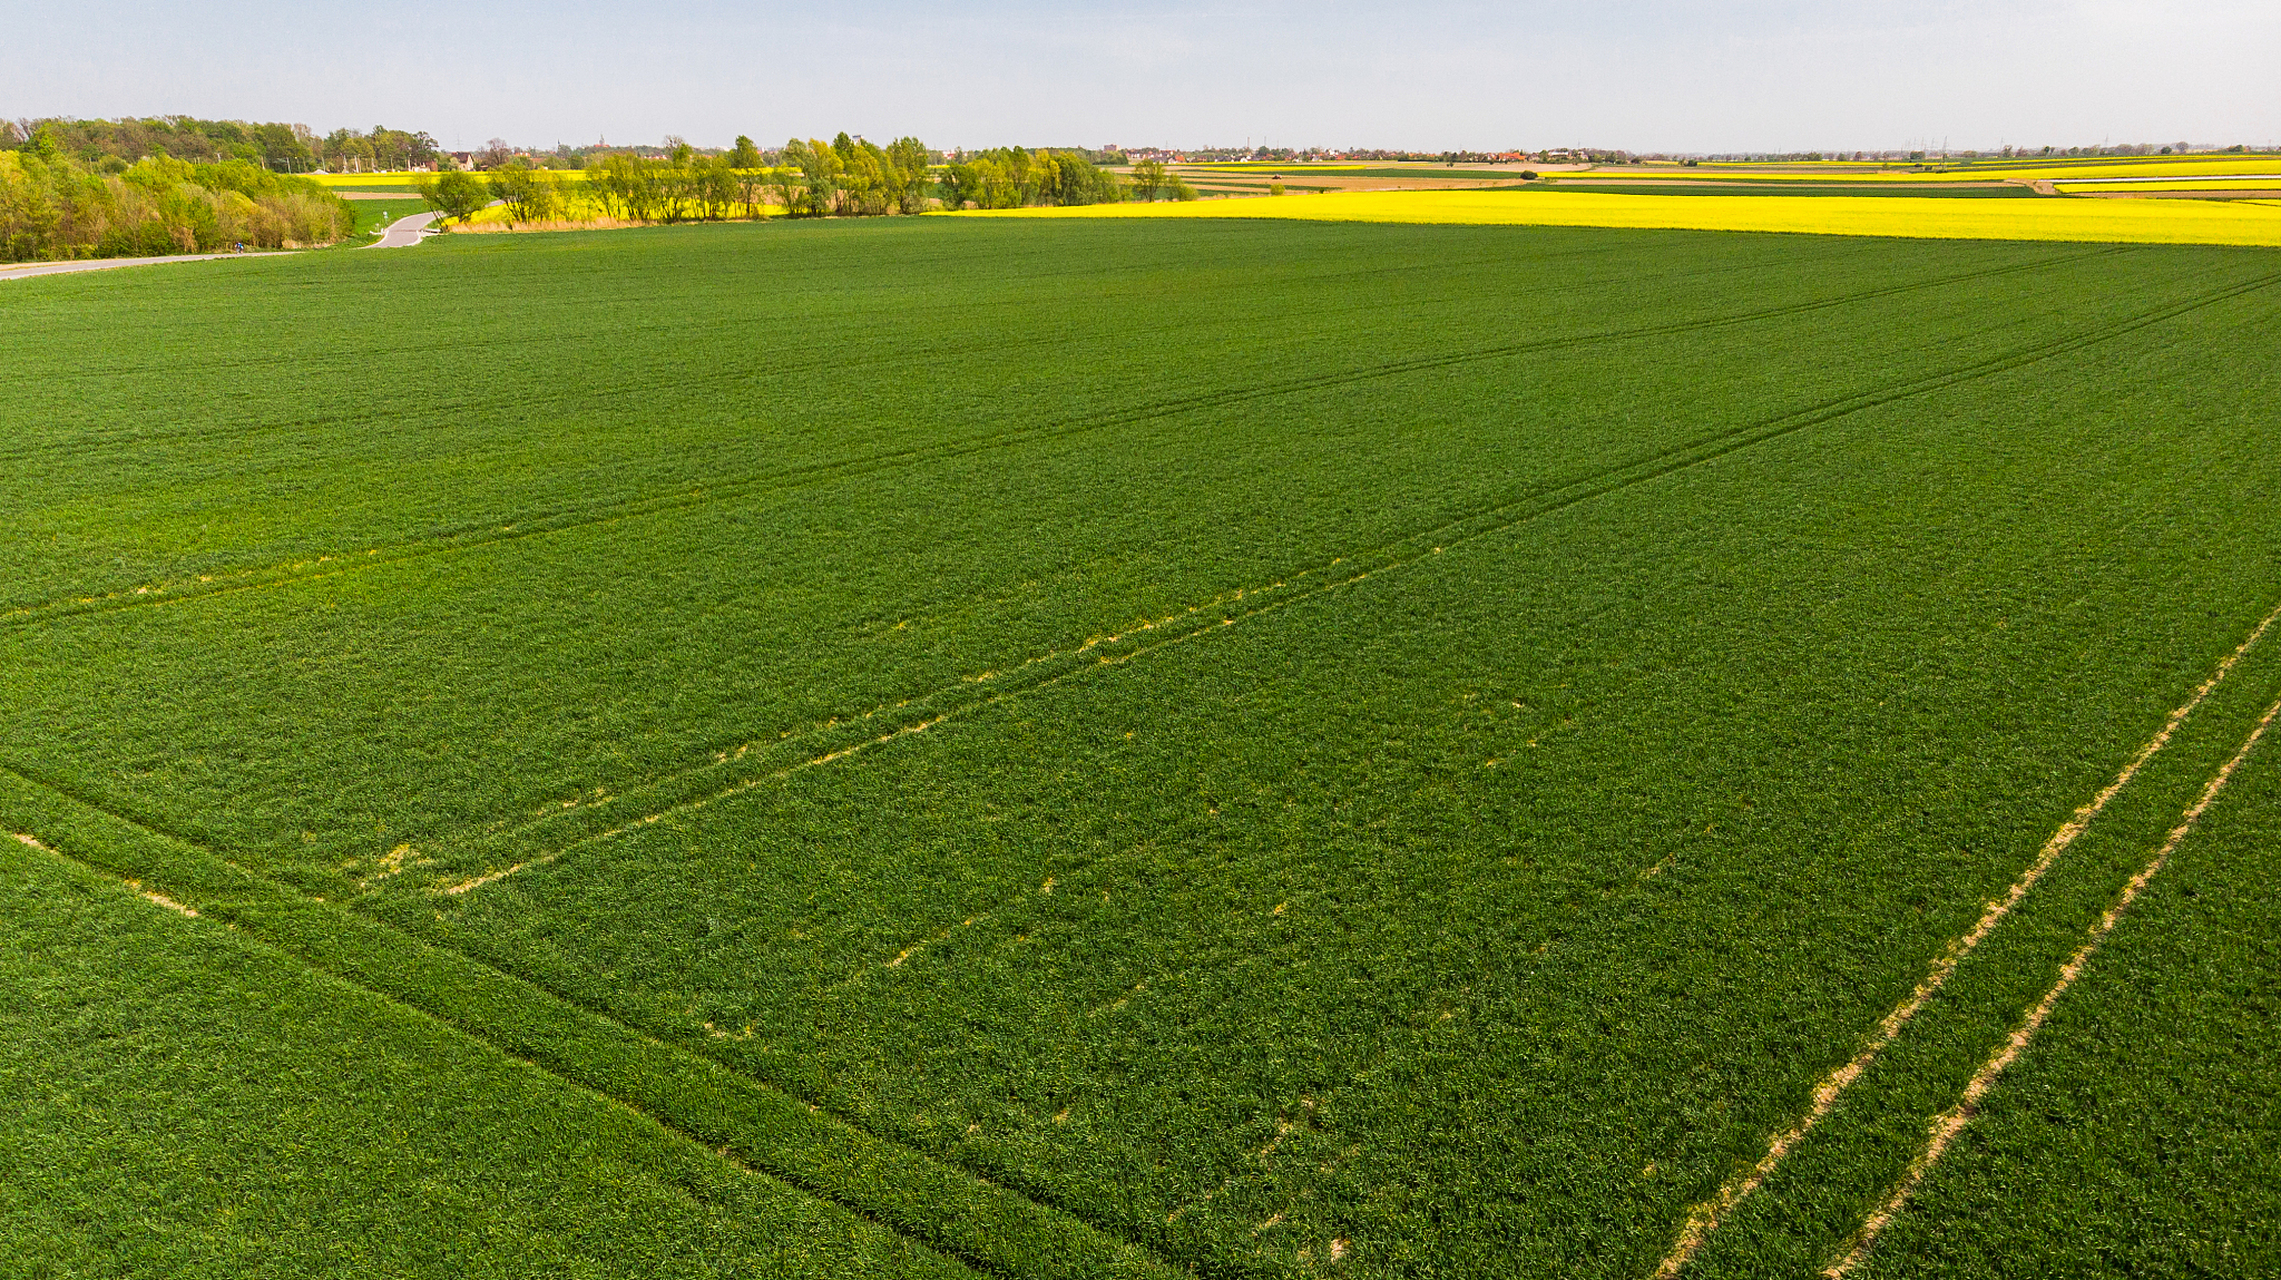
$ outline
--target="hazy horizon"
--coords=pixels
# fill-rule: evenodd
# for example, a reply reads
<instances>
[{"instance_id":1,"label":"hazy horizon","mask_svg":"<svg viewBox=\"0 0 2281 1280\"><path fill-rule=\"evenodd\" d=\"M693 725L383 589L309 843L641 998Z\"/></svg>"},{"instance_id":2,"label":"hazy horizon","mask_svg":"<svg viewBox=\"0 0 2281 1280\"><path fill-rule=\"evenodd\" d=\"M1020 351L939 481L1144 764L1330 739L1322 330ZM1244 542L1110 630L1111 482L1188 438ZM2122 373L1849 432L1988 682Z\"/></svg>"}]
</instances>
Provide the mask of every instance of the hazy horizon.
<instances>
[{"instance_id":1,"label":"hazy horizon","mask_svg":"<svg viewBox=\"0 0 2281 1280\"><path fill-rule=\"evenodd\" d=\"M428 131L447 147L469 149L496 135L522 146L656 141L671 133L713 147L746 133L765 145L844 129L879 139L911 133L940 148L1001 144L1332 147L1479 150L1587 145L1653 152L1957 149L2134 142L2266 145L2281 140L2281 96L2271 93L2269 69L2281 49L2281 7L2219 2L2174 5L2066 0L1930 4L1903 22L1886 6L1759 1L1705 9L1656 0L1591 7L1426 2L1401 8L1331 3L972 3L951 7L868 0L826 11L696 0L639 14L582 0L558 6L507 4L478 13L421 0L371 14L298 11L256 1L195 13L139 0L96 0L73 21L19 32L5 111L10 117L188 115Z\"/></svg>"}]
</instances>

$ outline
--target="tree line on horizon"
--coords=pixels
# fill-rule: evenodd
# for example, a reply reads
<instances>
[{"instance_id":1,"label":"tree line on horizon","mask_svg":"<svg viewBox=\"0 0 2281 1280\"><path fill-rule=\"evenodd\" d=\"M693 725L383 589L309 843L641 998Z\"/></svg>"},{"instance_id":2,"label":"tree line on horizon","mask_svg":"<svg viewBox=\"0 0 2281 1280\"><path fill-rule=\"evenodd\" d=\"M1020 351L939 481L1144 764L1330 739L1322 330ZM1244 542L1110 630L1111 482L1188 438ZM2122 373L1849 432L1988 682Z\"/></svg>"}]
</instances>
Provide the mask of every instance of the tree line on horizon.
<instances>
[{"instance_id":1,"label":"tree line on horizon","mask_svg":"<svg viewBox=\"0 0 2281 1280\"><path fill-rule=\"evenodd\" d=\"M437 172L416 182L421 195L447 220L464 220L491 203L502 205L509 225L560 220L663 222L761 218L765 204L796 218L910 215L933 209L997 209L1197 198L1197 192L1158 161L1143 161L1128 178L1110 171L1084 152L1002 147L945 160L916 137L899 137L884 147L843 131L831 141L794 138L766 153L745 135L728 151L702 152L682 141L663 157L618 150L590 154L582 169L565 173L513 155L482 175L460 171L445 157Z\"/></svg>"},{"instance_id":2,"label":"tree line on horizon","mask_svg":"<svg viewBox=\"0 0 2281 1280\"><path fill-rule=\"evenodd\" d=\"M204 164L240 159L280 173L305 173L322 169L409 169L433 163L442 150L430 134L376 125L368 132L343 127L321 137L304 124L203 119L175 116L89 120L58 117L0 121L0 149L60 153L105 173L118 174L140 159L162 157Z\"/></svg>"}]
</instances>

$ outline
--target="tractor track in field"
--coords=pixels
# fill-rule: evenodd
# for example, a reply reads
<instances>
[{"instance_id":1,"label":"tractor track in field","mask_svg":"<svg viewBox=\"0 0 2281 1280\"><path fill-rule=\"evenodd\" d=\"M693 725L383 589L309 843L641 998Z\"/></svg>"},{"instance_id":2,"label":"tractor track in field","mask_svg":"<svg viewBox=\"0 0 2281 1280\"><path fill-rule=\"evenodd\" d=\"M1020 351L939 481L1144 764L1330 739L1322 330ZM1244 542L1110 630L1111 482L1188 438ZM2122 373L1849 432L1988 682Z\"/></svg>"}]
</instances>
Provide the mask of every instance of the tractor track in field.
<instances>
[{"instance_id":1,"label":"tractor track in field","mask_svg":"<svg viewBox=\"0 0 2281 1280\"><path fill-rule=\"evenodd\" d=\"M1878 1209L1870 1214L1848 1243L1845 1252L1822 1272L1830 1280L1841 1280L1865 1262L1882 1231L1904 1209L1909 1199L1972 1118L2006 1069L2023 1053L2066 991L2078 980L2113 928L2186 839L2281 713L2281 700L2266 711L2237 750L2210 779L2148 862L2129 880L2116 900L2089 928L2085 940L2062 967L2052 986L1969 1080L1957 1104L1934 1119L1925 1148L1914 1158Z\"/></svg>"},{"instance_id":2,"label":"tractor track in field","mask_svg":"<svg viewBox=\"0 0 2281 1280\"><path fill-rule=\"evenodd\" d=\"M462 894L523 872L553 865L574 852L793 777L809 769L843 760L930 730L948 720L1051 686L1101 667L1121 665L1145 655L1424 560L1610 492L1633 487L1844 416L1988 376L2072 351L2281 279L2280 274L2124 321L2091 335L2077 335L1944 374L1927 376L1842 405L1780 419L1741 439L1722 437L1684 457L1663 455L1633 465L1622 475L1592 477L1566 487L1580 491L1556 495L1516 514L1512 503L1406 538L1407 553L1373 560L1298 592L1288 592L1236 612L1195 605L1168 620L1186 625L1159 637L1160 622L1148 622L1114 636L1086 642L1058 664L1032 659L1028 678L1000 683L969 679L952 688L989 690L946 707L932 705L922 696L893 705L917 718L659 807L502 867L495 865L430 891ZM1055 1203L1044 1187L1032 1187L1008 1170L991 1175L1042 1203ZM1262 588L1228 595L1258 597L1283 590L1312 571L1300 571ZM2225 664L2217 680L2275 620L2271 614ZM538 976L517 973L519 980L552 991ZM861 1125L855 1118L830 1112L848 1123ZM691 1050L720 1062L704 1047ZM1344 556L1325 568L1348 563ZM1137 632L1146 643L1130 642Z\"/></svg>"},{"instance_id":3,"label":"tractor track in field","mask_svg":"<svg viewBox=\"0 0 2281 1280\"><path fill-rule=\"evenodd\" d=\"M796 1154L739 1147L736 1134L723 1135L720 1119L701 1125L604 1083L612 1074L602 1066L544 1052L530 1025L488 1025L451 1010L451 998L420 999L375 980L371 973L313 956L306 938L297 947L292 929L279 927L267 910L347 917L345 923L473 969L480 976L571 1012L573 1019L599 1023L675 1074L709 1080L724 1076L732 1088L753 1091L829 1131L809 1143L830 1147L834 1131L886 1148L952 1179L972 1197L1026 1205L1077 1227L1135 1258L1054 1259L1081 1268L1066 1275L1133 1274L1136 1260L1142 1273L1179 1274L1150 1248L1053 1201L868 1129L688 1046L659 1037L577 996L553 990L527 976L310 894L236 863L223 854L137 817L104 807L33 773L0 761L0 773L155 840L182 846L216 863L268 901L211 900L186 891L171 897L134 879L196 874L185 868L134 869L70 851L70 844L11 828L9 834L27 848L106 880L188 920L202 917L275 949L309 968L466 1035L579 1091L616 1103L748 1172L757 1170L904 1238L911 1239L986 1274L1018 1280L1033 1274L956 1238L958 1230L883 1212L858 1191L832 1183L832 1169L803 1165ZM1241 1274L1214 1270L1206 1259L1201 1274ZM845 1170L846 1178L857 1181L866 1170Z\"/></svg>"},{"instance_id":4,"label":"tractor track in field","mask_svg":"<svg viewBox=\"0 0 2281 1280\"><path fill-rule=\"evenodd\" d=\"M994 339L981 344L944 341L922 349L900 343L893 355L849 358L827 353L732 369L661 367L654 375L606 387L483 398L469 397L418 406L422 414L525 412L672 392L716 393L794 374L880 367L895 369L923 368L954 361L983 350L999 353L1060 345L1062 336L1050 334L1012 340ZM405 406L168 431L122 431L0 449L0 462L98 455L148 444L220 443L312 428L397 420L413 409ZM374 356L423 356L430 347L356 347L313 357L218 360L205 367L220 369L288 369L301 378L368 368ZM525 349L532 345L528 337L454 339L454 352ZM619 323L608 326L620 345L628 337L681 331L681 323ZM2100 254L2077 255L1944 278L1920 287L2071 262ZM1185 322L1130 326L1124 333L1135 336L1186 331ZM104 370L104 376L178 373L173 366L133 366ZM836 335L816 344L834 353L846 343ZM591 343L565 341L550 345L582 353ZM988 330L988 316L975 316L974 327ZM428 429L445 430L456 425L446 421ZM1020 305L1008 303L1000 309L1017 311Z\"/></svg>"},{"instance_id":5,"label":"tractor track in field","mask_svg":"<svg viewBox=\"0 0 2281 1280\"><path fill-rule=\"evenodd\" d=\"M2121 246L1725 316L1552 338L1400 360L1205 394L1172 397L1119 412L772 471L728 477L585 506L526 511L366 548L311 554L243 569L220 569L93 595L76 595L0 610L0 631L60 618L168 603L302 582L348 571L609 524L985 452L1054 440L1251 402L1531 354L1723 328L1810 313L1891 296L2129 252L2129 246Z\"/></svg>"},{"instance_id":6,"label":"tractor track in field","mask_svg":"<svg viewBox=\"0 0 2281 1280\"><path fill-rule=\"evenodd\" d=\"M710 760L644 781L601 802L555 811L470 840L475 848L494 847L552 826L590 827L597 822L614 822L603 833L585 829L557 848L517 861L515 870L551 864L573 848L653 824L668 814L705 805L855 751L885 744L1009 696L1049 685L1091 667L1121 664L1148 652L1353 584L1617 491L1652 481L1848 416L2061 356L2281 280L2276 274L2095 330L1757 422L1496 503L1371 549L1283 575L1263 585L1231 589L1171 615L1138 621L1126 630L1032 656L1002 671L992 671L772 739L751 738L713 749ZM729 767L749 756L770 757L819 745L843 725L858 736L819 756L770 765L739 779ZM679 799L628 813L642 797L687 788ZM469 877L484 884L499 878L495 864ZM1291 586L1312 576L1317 581L1294 593ZM701 780L718 784L698 791Z\"/></svg>"},{"instance_id":7,"label":"tractor track in field","mask_svg":"<svg viewBox=\"0 0 2281 1280\"><path fill-rule=\"evenodd\" d=\"M1644 483L1840 417L2059 355L2271 283L2281 274L2169 306L2117 323L1938 375L1930 375L1788 415L1743 432L1722 433L1698 442L1692 449L1670 451L1568 484L1569 492L1544 495L1525 511L1513 512L1518 500L1441 525L1410 540L1409 554L1355 569L1334 580L1254 606L1242 615L1248 618L1366 580L1375 574L1414 563L1545 514L1570 507L1606 493ZM761 1089L824 1114L873 1141L917 1154L894 1138L881 1135L855 1121L725 1063L703 1047L675 1046L603 1009L553 989L538 979L427 941L348 908L336 908L363 923L499 975L621 1030L699 1059ZM1147 643L1095 654L1052 673L1041 672L1018 687L998 687L964 709L991 704L1105 665L1120 665L1142 655L1233 624L1236 618L1221 616ZM1056 1203L1050 1193L1020 1185L1028 1180L1001 1176L996 1181L1035 1204L1139 1249L1136 1243ZM778 772L785 774L846 758L924 729L906 724L870 739L816 755ZM77 804L170 839L181 839L141 820L107 810L48 781L12 769L20 777ZM838 1203L844 1196L795 1171L787 1174L763 1160L760 1166L794 1184ZM968 1177L979 1177L958 1163L921 1155L925 1160ZM325 905L295 890L282 889L302 901ZM923 1228L907 1233L934 1244ZM740 790L770 780L749 778ZM970 1255L953 1248L945 1250L963 1259ZM658 1119L656 1109L636 1107ZM181 898L195 907L190 894Z\"/></svg>"},{"instance_id":8,"label":"tractor track in field","mask_svg":"<svg viewBox=\"0 0 2281 1280\"><path fill-rule=\"evenodd\" d=\"M560 861L579 850L648 828L672 816L694 812L803 773L933 729L944 722L1106 667L1119 664L1416 563L1594 498L1667 476L1844 416L2052 358L2221 299L2216 295L2127 320L2092 335L2074 335L2034 349L1892 387L1849 403L1777 419L1744 438L1719 437L1683 456L1660 455L1625 469L1627 474L1597 476L1578 481L1516 514L1511 503L1404 538L1398 554L1365 559L1339 575L1294 592L1287 588L1317 571L1304 569L1260 588L1225 593L1214 602L1261 601L1234 611L1208 603L1079 646L1021 664L1030 673L1018 679L964 680L940 693L968 692L953 704L922 695L893 705L908 721L727 783L577 837L544 852L430 888L456 896ZM2124 784L2281 615L2278 607L2221 664L2219 670L2168 723L2151 751L2145 750L2127 766ZM1052 1203L1048 1193L1002 1172L995 1176L1043 1203ZM877 710L838 724L863 724L879 714ZM805 744L819 735L813 733L772 746ZM516 975L543 990L552 990L535 975ZM608 815L611 806L598 806L587 812ZM2120 787L2101 794L2101 807ZM517 830L524 834L543 823L530 823ZM1324 569L1349 564L1343 556ZM2244 290L2281 279L2277 274Z\"/></svg>"},{"instance_id":9,"label":"tractor track in field","mask_svg":"<svg viewBox=\"0 0 2281 1280\"><path fill-rule=\"evenodd\" d=\"M473 396L419 405L416 411L426 415L528 413L559 406L581 406L665 393L714 394L795 374L875 368L923 369L969 357L980 349L996 353L1053 345L1060 339L1048 336L966 345L945 344L915 352L906 345L890 355L843 358L828 354L806 356L758 366L693 371L677 366L664 366L654 375L605 387L490 397ZM146 445L224 443L273 434L324 427L399 420L415 409L409 405L181 430L116 432L0 450L0 462L99 455ZM351 351L340 353L336 363L356 368L368 367L374 354L412 355L428 349L405 348L393 352ZM455 350L528 348L528 339L502 338L455 343ZM623 326L623 336L679 331L682 326L653 323ZM1131 332L1141 335L1177 330L1177 325L1135 326ZM432 423L427 430L449 430L458 426L454 420Z\"/></svg>"},{"instance_id":10,"label":"tractor track in field","mask_svg":"<svg viewBox=\"0 0 2281 1280\"><path fill-rule=\"evenodd\" d=\"M2166 719L2155 734L2127 760L2114 778L2058 827L2001 897L1989 901L1971 929L1948 942L1910 993L1875 1025L1853 1056L1820 1079L1799 1119L1769 1137L1766 1154L1748 1169L1727 1179L1711 1199L1692 1207L1675 1243L1652 1274L1662 1280L1677 1276L1735 1209L1755 1194L1855 1083L1943 988L1959 966L1999 926L2115 798L2131 784L2146 765L2167 746L2182 726L2281 619L2281 604L2276 604Z\"/></svg>"},{"instance_id":11,"label":"tractor track in field","mask_svg":"<svg viewBox=\"0 0 2281 1280\"><path fill-rule=\"evenodd\" d=\"M1539 516L1570 507L1609 492L1641 484L1834 419L2061 355L2270 284L2278 277L2267 277L2158 309L2132 319L1938 375L1932 375L1805 410L1740 431L1708 438L1683 451L1675 450L1570 483L1562 488L1579 491L1565 494L1540 494L1538 506L1516 514L1511 510L1527 499L1516 500L1442 525L1414 537L1411 541L1440 539L1429 549L1412 548L1410 555L1356 570L1344 577L1257 606L1240 615L1250 617L1362 581L1376 573L1412 564L1463 543L1492 535ZM1234 625L1235 617L1219 617L1157 640L1113 653L1103 652L1064 671L1023 683L1019 688L995 688L974 706L984 705L1039 688L1102 665L1117 665L1158 649L1208 633L1220 626ZM501 975L634 1035L719 1066L755 1086L788 1097L794 1096L749 1076L700 1051L668 1044L600 1009L591 1008L528 977L486 963L446 946L434 949ZM863 743L812 758L795 767L803 768L851 756L865 749ZM357 912L358 919L427 947L433 945ZM840 1204L842 1196L830 1191L820 1191L799 1178L787 1176L786 1180ZM1080 1221L1084 1220L1040 1196L1030 1193L1027 1199ZM21 772L19 776L60 795L70 794ZM120 814L117 818L164 836L158 829ZM862 1130L868 1137L906 1149L894 1140ZM77 805L108 813L86 800L71 797ZM906 730L899 729L874 743L905 735ZM305 901L322 903L296 891L284 890ZM855 1125L844 1117L833 1116L835 1123ZM959 1166L923 1157L952 1169ZM628 1102L655 1118L654 1112ZM964 1258L956 1249L945 1251ZM907 731L921 731L923 724Z\"/></svg>"}]
</instances>

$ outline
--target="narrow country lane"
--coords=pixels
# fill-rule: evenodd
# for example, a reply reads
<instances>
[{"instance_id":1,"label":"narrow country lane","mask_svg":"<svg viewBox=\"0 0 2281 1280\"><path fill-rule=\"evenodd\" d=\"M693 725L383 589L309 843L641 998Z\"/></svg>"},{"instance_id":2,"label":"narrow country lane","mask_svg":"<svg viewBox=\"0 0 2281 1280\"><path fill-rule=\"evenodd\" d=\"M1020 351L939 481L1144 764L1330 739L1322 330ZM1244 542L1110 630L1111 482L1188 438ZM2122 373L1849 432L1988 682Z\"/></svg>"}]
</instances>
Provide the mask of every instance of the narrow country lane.
<instances>
[{"instance_id":1,"label":"narrow country lane","mask_svg":"<svg viewBox=\"0 0 2281 1280\"><path fill-rule=\"evenodd\" d=\"M435 212L429 211L405 216L387 227L382 234L381 239L366 248L396 248L409 247L420 242L423 232L437 216Z\"/></svg>"}]
</instances>

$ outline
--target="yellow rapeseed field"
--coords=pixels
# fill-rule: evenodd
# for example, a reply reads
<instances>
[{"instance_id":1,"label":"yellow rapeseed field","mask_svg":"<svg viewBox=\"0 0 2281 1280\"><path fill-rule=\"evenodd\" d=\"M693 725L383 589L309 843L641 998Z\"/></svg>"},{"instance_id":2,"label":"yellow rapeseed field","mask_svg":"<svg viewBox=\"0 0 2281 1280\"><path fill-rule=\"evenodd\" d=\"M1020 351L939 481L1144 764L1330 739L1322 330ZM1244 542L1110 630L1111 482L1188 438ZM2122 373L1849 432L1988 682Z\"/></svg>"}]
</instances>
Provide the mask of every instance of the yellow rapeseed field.
<instances>
[{"instance_id":1,"label":"yellow rapeseed field","mask_svg":"<svg viewBox=\"0 0 2281 1280\"><path fill-rule=\"evenodd\" d=\"M2281 164L2266 173L2210 178L2122 181L2066 180L2054 184L2067 194L2112 193L2150 194L2167 192L2222 191L2238 189L2263 190L2281 190Z\"/></svg>"},{"instance_id":2,"label":"yellow rapeseed field","mask_svg":"<svg viewBox=\"0 0 2281 1280\"><path fill-rule=\"evenodd\" d=\"M2281 209L2243 202L2112 200L2059 198L1981 199L1899 196L1683 196L1517 191L1340 192L1335 194L974 212L947 216L1288 218L1303 220L1753 231L1889 237L2281 246Z\"/></svg>"},{"instance_id":3,"label":"yellow rapeseed field","mask_svg":"<svg viewBox=\"0 0 2281 1280\"><path fill-rule=\"evenodd\" d=\"M1945 162L1945 166L1921 171L1899 163L1884 168L1870 162L1811 162L1770 167L1743 163L1711 163L1681 168L1665 165L1639 167L1612 165L1558 176L1588 179L1594 176L1672 178L1690 181L1936 183L2051 180L2065 182L2125 178L2211 178L2229 175L2270 174L2281 170L2281 156L2231 154L2178 157L2117 158L2113 159L1990 160L1981 163Z\"/></svg>"}]
</instances>

